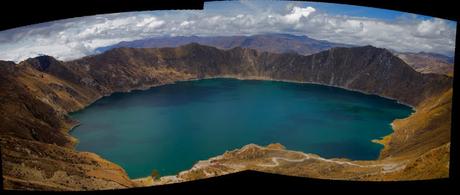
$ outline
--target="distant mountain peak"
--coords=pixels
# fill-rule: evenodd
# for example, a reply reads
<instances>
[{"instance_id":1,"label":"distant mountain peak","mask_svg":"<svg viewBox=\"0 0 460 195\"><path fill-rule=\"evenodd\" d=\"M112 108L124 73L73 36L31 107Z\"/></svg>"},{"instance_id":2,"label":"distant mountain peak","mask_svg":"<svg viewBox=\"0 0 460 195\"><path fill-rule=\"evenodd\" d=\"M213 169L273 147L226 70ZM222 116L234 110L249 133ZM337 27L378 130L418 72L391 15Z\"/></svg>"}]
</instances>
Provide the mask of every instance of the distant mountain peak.
<instances>
[{"instance_id":1,"label":"distant mountain peak","mask_svg":"<svg viewBox=\"0 0 460 195\"><path fill-rule=\"evenodd\" d=\"M187 44L186 44L181 47L198 47L205 46L196 42L192 42Z\"/></svg>"},{"instance_id":2,"label":"distant mountain peak","mask_svg":"<svg viewBox=\"0 0 460 195\"><path fill-rule=\"evenodd\" d=\"M266 35L277 36L292 37L309 37L306 35L297 35L285 33L263 33L265 34L261 34L251 35L254 36L268 36Z\"/></svg>"},{"instance_id":3,"label":"distant mountain peak","mask_svg":"<svg viewBox=\"0 0 460 195\"><path fill-rule=\"evenodd\" d=\"M217 48L207 45L201 44L196 42L192 42L184 45L179 46L179 48L194 49L199 49L208 48L217 49Z\"/></svg>"},{"instance_id":4,"label":"distant mountain peak","mask_svg":"<svg viewBox=\"0 0 460 195\"><path fill-rule=\"evenodd\" d=\"M375 47L377 46L371 45L364 45L362 46L358 46L358 48L360 48L370 50L375 50L387 52L392 53L391 51L385 48Z\"/></svg>"},{"instance_id":5,"label":"distant mountain peak","mask_svg":"<svg viewBox=\"0 0 460 195\"><path fill-rule=\"evenodd\" d=\"M38 56L33 58L29 58L24 61L30 64L40 71L45 71L53 64L59 63L59 61L53 57L48 55L40 55Z\"/></svg>"}]
</instances>

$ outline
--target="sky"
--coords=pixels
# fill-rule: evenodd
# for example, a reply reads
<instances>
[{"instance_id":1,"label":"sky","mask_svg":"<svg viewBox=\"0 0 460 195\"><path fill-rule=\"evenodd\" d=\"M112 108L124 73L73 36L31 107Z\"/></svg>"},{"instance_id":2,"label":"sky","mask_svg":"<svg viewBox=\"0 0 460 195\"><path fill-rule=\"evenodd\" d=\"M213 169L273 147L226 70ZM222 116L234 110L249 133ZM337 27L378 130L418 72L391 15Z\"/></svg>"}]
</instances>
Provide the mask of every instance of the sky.
<instances>
[{"instance_id":1,"label":"sky","mask_svg":"<svg viewBox=\"0 0 460 195\"><path fill-rule=\"evenodd\" d=\"M71 60L94 54L96 48L111 45L121 42L153 37L172 36L218 36L249 35L269 33L284 33L296 35L303 35L316 39L355 45L371 45L403 52L430 52L453 56L455 52L456 22L439 18L389 10L339 4L312 2L278 1L251 1L234 1L205 2L203 10L167 10L117 13L73 18L43 23L0 31L0 60L8 60L17 62L40 55L48 55L53 56L60 60Z\"/></svg>"}]
</instances>

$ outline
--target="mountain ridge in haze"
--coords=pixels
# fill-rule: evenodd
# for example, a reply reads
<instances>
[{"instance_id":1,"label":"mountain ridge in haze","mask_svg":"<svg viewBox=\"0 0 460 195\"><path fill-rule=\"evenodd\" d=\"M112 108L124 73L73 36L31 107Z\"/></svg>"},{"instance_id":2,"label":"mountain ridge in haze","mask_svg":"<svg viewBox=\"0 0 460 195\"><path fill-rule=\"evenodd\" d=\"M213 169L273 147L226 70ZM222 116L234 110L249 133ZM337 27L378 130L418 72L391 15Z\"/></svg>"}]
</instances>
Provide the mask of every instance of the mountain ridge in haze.
<instances>
[{"instance_id":1,"label":"mountain ridge in haze","mask_svg":"<svg viewBox=\"0 0 460 195\"><path fill-rule=\"evenodd\" d=\"M130 41L125 41L112 45L97 48L95 51L99 53L115 48L123 47L136 48L151 48L172 47L176 47L192 43L197 43L203 45L212 46L221 49L231 49L237 47L247 48L274 53L298 53L302 55L308 55L329 49L335 47L355 47L355 45L337 43L321 40L317 40L304 35L302 36L288 34L272 33L268 33L266 34L261 34L246 36L184 36L162 37L155 37Z\"/></svg>"},{"instance_id":2,"label":"mountain ridge in haze","mask_svg":"<svg viewBox=\"0 0 460 195\"><path fill-rule=\"evenodd\" d=\"M414 52L394 52L394 54L408 64L414 69L419 72L424 73L432 73L449 75L453 76L454 66L454 57L451 57L436 53L424 52L412 53Z\"/></svg>"}]
</instances>

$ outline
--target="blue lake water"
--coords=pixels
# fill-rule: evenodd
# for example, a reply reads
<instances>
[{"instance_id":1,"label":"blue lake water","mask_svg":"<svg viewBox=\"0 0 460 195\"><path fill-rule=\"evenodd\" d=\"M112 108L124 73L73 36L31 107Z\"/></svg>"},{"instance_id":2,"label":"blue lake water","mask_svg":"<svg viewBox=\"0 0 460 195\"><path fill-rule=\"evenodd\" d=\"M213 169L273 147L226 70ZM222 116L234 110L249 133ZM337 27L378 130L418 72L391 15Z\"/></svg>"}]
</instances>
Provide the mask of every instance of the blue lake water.
<instances>
[{"instance_id":1,"label":"blue lake water","mask_svg":"<svg viewBox=\"0 0 460 195\"><path fill-rule=\"evenodd\" d=\"M390 124L394 119L407 117L412 113L412 109L393 100L332 87L318 85L268 81L225 79L207 79L194 81L185 81L157 87L144 91L135 91L128 93L117 93L99 100L85 109L71 114L73 118L78 120L82 123L70 133L80 140L76 150L94 152L123 167L132 179L149 175L153 169L157 169L161 175L171 175L190 168L199 160L203 160L243 146L250 143L265 145L272 143L281 143L289 149L317 154L326 158L341 157L357 160L369 160L378 158L382 146L371 142L372 139L378 139L392 132Z\"/></svg>"}]
</instances>

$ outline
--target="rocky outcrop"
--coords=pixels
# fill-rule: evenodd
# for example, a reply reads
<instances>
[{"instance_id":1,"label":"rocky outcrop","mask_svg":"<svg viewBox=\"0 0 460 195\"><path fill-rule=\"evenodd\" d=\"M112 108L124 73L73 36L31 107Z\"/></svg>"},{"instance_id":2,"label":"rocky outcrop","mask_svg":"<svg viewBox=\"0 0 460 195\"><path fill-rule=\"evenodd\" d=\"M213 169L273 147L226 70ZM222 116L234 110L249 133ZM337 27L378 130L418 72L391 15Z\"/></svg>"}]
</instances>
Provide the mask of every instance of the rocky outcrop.
<instances>
[{"instance_id":1,"label":"rocky outcrop","mask_svg":"<svg viewBox=\"0 0 460 195\"><path fill-rule=\"evenodd\" d=\"M353 48L335 48L308 56L293 54L277 54L242 48L223 50L196 44L190 44L176 48L152 48L148 49L118 48L101 54L67 62L59 61L49 56L43 56L26 60L18 64L0 61L0 133L3 164L2 168L5 187L9 189L101 189L137 186L136 182L132 183L121 168L92 154L78 152L73 149L76 140L70 136L67 131L78 123L70 119L67 114L83 108L98 99L115 92L124 92L136 89L144 89L181 80L220 77L283 80L298 82L309 82L340 87L388 97L413 106L429 119L436 118L429 108L442 101L435 100L451 89L452 77L434 74L422 74L415 71L402 61L386 50L369 46ZM437 120L427 120L426 126L411 125L410 121L399 126L382 152L382 159L389 157L404 157L413 150L417 150L417 156L411 156L411 160L426 155L423 168L427 170L435 166L430 159L440 157L435 155L428 155L427 152L434 150L448 144L449 128ZM367 177L354 175L354 169L338 169L348 163L339 163L338 167L321 165L326 162L317 157L314 166L304 164L300 169L305 170L303 176L327 178L346 178L342 175L326 174L329 169L348 172L347 178L357 177L365 179ZM296 163L299 159L291 159L290 152L279 145L272 145L266 149L282 156L270 154L271 164L282 164L286 154L289 162ZM258 147L245 155L234 157L254 159L249 162L250 167L259 160ZM383 169L374 168L368 170L361 169L357 172L381 174ZM446 117L451 113L445 103L439 106ZM434 128L438 129L440 137L430 138L439 135L427 133ZM289 175L292 170L272 169ZM254 170L268 171L270 166L264 168ZM410 178L417 178L417 172L408 171L415 176ZM397 180L404 177L396 175L392 178ZM404 137L413 136L408 143ZM406 127L411 128L411 133L406 133ZM241 170L231 166L229 170ZM57 179L67 175L69 179ZM426 146L417 149L417 144ZM412 128L418 128L415 134ZM447 94L445 101L450 100ZM419 163L412 167L420 167ZM416 138L422 132L423 136Z\"/></svg>"}]
</instances>

